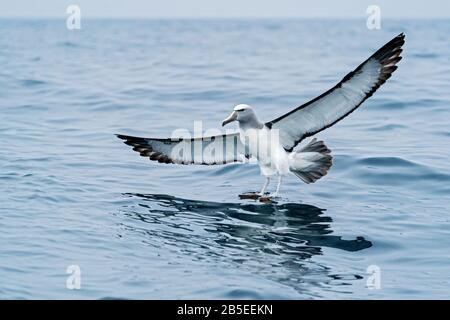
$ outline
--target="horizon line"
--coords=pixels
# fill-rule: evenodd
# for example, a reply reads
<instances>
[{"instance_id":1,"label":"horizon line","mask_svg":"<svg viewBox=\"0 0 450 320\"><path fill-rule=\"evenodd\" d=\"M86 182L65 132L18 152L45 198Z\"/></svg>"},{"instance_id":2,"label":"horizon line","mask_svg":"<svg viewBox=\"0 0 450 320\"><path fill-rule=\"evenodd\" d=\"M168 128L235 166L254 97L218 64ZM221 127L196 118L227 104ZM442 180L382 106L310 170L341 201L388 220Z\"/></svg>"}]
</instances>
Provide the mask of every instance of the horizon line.
<instances>
[{"instance_id":1,"label":"horizon line","mask_svg":"<svg viewBox=\"0 0 450 320\"><path fill-rule=\"evenodd\" d=\"M181 16L122 16L117 16L113 15L109 16L82 16L82 19L99 20L115 19L120 20L200 20L204 19L207 20L251 20L366 20L368 16ZM34 15L0 15L0 19L34 19L38 20L41 19L65 19L69 16L67 14L61 15L36 16ZM450 17L442 16L415 17L395 16L384 16L383 19L394 20L443 20L450 19Z\"/></svg>"}]
</instances>

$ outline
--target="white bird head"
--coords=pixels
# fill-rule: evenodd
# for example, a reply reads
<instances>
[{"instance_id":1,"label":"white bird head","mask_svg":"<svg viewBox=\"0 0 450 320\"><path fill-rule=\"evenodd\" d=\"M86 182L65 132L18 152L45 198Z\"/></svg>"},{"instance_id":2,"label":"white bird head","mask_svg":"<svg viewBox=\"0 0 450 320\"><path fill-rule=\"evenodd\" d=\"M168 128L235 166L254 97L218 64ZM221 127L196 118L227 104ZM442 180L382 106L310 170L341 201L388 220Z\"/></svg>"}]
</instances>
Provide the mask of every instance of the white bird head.
<instances>
[{"instance_id":1,"label":"white bird head","mask_svg":"<svg viewBox=\"0 0 450 320\"><path fill-rule=\"evenodd\" d=\"M238 121L241 125L244 124L249 123L247 124L254 123L260 123L257 119L256 115L252 107L246 104L240 104L235 106L232 113L222 122L222 126L224 126L229 123L234 121Z\"/></svg>"}]
</instances>

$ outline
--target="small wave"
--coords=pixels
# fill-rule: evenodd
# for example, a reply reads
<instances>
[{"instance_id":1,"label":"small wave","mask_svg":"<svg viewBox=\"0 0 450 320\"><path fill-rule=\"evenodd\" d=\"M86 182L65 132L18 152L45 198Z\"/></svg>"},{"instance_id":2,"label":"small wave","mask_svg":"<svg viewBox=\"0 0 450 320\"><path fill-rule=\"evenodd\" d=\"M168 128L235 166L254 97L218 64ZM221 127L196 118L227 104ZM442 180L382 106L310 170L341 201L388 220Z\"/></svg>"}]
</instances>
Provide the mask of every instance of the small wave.
<instances>
[{"instance_id":1,"label":"small wave","mask_svg":"<svg viewBox=\"0 0 450 320\"><path fill-rule=\"evenodd\" d=\"M173 92L165 94L166 93L161 93L157 94L157 98L166 101L171 101L175 100L184 101L217 101L226 100L232 98L231 92L224 90L214 90L212 89L210 90L186 92L178 92L173 93Z\"/></svg>"},{"instance_id":2,"label":"small wave","mask_svg":"<svg viewBox=\"0 0 450 320\"><path fill-rule=\"evenodd\" d=\"M398 124L388 124L386 125L380 125L367 128L366 130L371 131L391 131L399 129L403 129L407 128L407 126Z\"/></svg>"},{"instance_id":3,"label":"small wave","mask_svg":"<svg viewBox=\"0 0 450 320\"><path fill-rule=\"evenodd\" d=\"M421 164L397 157L370 157L357 160L355 165L359 165L359 169L354 168L352 171L358 179L368 184L375 185L403 186L409 189L420 189L426 186L432 188L434 192L441 191L450 181L450 174L424 164Z\"/></svg>"},{"instance_id":4,"label":"small wave","mask_svg":"<svg viewBox=\"0 0 450 320\"><path fill-rule=\"evenodd\" d=\"M357 160L357 163L361 165L377 166L390 167L406 167L410 168L415 167L419 167L421 166L411 161L406 160L402 158L396 157L368 157Z\"/></svg>"},{"instance_id":5,"label":"small wave","mask_svg":"<svg viewBox=\"0 0 450 320\"><path fill-rule=\"evenodd\" d=\"M429 53L416 53L411 55L414 57L424 59L434 59L438 57L439 57L439 55L435 53L431 53L431 52Z\"/></svg>"},{"instance_id":6,"label":"small wave","mask_svg":"<svg viewBox=\"0 0 450 320\"><path fill-rule=\"evenodd\" d=\"M376 104L376 108L383 109L395 110L396 109L402 109L408 107L409 105L404 102L400 101L380 101Z\"/></svg>"},{"instance_id":7,"label":"small wave","mask_svg":"<svg viewBox=\"0 0 450 320\"><path fill-rule=\"evenodd\" d=\"M73 48L79 47L79 45L71 41L66 41L58 43L58 46L62 47Z\"/></svg>"},{"instance_id":8,"label":"small wave","mask_svg":"<svg viewBox=\"0 0 450 320\"><path fill-rule=\"evenodd\" d=\"M20 81L20 84L25 87L32 87L45 85L46 83L45 81L34 79L25 79Z\"/></svg>"},{"instance_id":9,"label":"small wave","mask_svg":"<svg viewBox=\"0 0 450 320\"><path fill-rule=\"evenodd\" d=\"M264 298L257 292L253 290L235 289L229 291L225 293L225 297L229 298L230 299L247 299L256 300Z\"/></svg>"},{"instance_id":10,"label":"small wave","mask_svg":"<svg viewBox=\"0 0 450 320\"><path fill-rule=\"evenodd\" d=\"M14 106L14 112L18 112L21 111L25 112L36 111L44 111L49 110L49 106L30 104L22 104L24 105Z\"/></svg>"}]
</instances>

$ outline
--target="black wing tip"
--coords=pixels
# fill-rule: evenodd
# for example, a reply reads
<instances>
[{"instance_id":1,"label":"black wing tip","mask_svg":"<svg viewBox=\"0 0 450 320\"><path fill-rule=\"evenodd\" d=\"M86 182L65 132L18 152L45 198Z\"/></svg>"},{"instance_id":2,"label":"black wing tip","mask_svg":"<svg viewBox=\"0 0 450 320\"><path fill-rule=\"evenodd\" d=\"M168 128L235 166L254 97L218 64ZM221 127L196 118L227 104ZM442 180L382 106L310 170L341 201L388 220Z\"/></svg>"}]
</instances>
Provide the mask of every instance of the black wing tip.
<instances>
[{"instance_id":1,"label":"black wing tip","mask_svg":"<svg viewBox=\"0 0 450 320\"><path fill-rule=\"evenodd\" d=\"M145 138L131 136L120 134L115 134L118 138L122 140L127 145L133 147L133 150L139 153L141 157L146 157L153 161L156 161L160 163L168 164L175 163L168 156L161 152L155 151L152 146L147 143L147 139Z\"/></svg>"},{"instance_id":2,"label":"black wing tip","mask_svg":"<svg viewBox=\"0 0 450 320\"><path fill-rule=\"evenodd\" d=\"M146 139L144 138L139 137L131 136L120 134L115 134L119 139L123 140L123 143L127 144L127 145L135 147L146 143Z\"/></svg>"},{"instance_id":3,"label":"black wing tip","mask_svg":"<svg viewBox=\"0 0 450 320\"><path fill-rule=\"evenodd\" d=\"M371 57L381 62L382 63L388 60L393 57L399 57L402 52L402 47L405 43L405 37L404 33L401 33L383 46L374 53Z\"/></svg>"},{"instance_id":4,"label":"black wing tip","mask_svg":"<svg viewBox=\"0 0 450 320\"><path fill-rule=\"evenodd\" d=\"M134 137L120 134L115 134L115 136L123 141L123 143L127 144L128 145L132 145L131 142L132 141Z\"/></svg>"},{"instance_id":5,"label":"black wing tip","mask_svg":"<svg viewBox=\"0 0 450 320\"><path fill-rule=\"evenodd\" d=\"M145 138L133 136L126 135L120 134L115 134L119 139L124 140L144 140Z\"/></svg>"},{"instance_id":6,"label":"black wing tip","mask_svg":"<svg viewBox=\"0 0 450 320\"><path fill-rule=\"evenodd\" d=\"M405 40L405 34L402 32L399 34L386 44L387 45L391 43L401 43L403 44Z\"/></svg>"},{"instance_id":7,"label":"black wing tip","mask_svg":"<svg viewBox=\"0 0 450 320\"><path fill-rule=\"evenodd\" d=\"M392 76L392 75L398 68L397 64L402 60L401 54L403 51L402 45L403 46L405 42L405 36L403 32L396 37L384 46L374 54L374 58L378 60L381 65L381 68L379 78L379 83L375 86L374 91L380 86L388 79Z\"/></svg>"},{"instance_id":8,"label":"black wing tip","mask_svg":"<svg viewBox=\"0 0 450 320\"><path fill-rule=\"evenodd\" d=\"M126 135L120 134L115 134L119 139L127 141L140 141L142 142L146 140L146 138L139 137Z\"/></svg>"},{"instance_id":9,"label":"black wing tip","mask_svg":"<svg viewBox=\"0 0 450 320\"><path fill-rule=\"evenodd\" d=\"M119 134L114 134L116 137L122 140L127 140L127 138L130 137L125 135Z\"/></svg>"}]
</instances>

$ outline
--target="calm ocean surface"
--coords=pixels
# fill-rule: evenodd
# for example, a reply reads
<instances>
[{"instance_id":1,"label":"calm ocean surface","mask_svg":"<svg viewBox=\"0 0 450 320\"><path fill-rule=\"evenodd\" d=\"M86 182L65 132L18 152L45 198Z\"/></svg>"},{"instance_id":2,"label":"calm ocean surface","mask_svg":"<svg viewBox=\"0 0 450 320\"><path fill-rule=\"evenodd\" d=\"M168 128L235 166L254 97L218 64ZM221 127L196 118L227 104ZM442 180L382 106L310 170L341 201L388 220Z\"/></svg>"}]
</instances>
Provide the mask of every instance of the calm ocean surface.
<instances>
[{"instance_id":1,"label":"calm ocean surface","mask_svg":"<svg viewBox=\"0 0 450 320\"><path fill-rule=\"evenodd\" d=\"M0 299L204 298L330 299L450 298L450 21L383 21L382 30L368 31L365 20L338 21L324 20L82 20L82 30L68 31L64 20L0 20ZM235 103L253 104L262 120L269 121L328 89L378 48L400 32L406 33L404 58L392 78L362 107L339 124L317 135L333 150L334 164L326 178L307 186L294 176L285 179L279 204L261 204L237 199L241 192L260 190L263 180L256 165L182 166L156 164L140 157L113 135L119 133L156 137L169 137L175 128L193 129L194 121L203 120L203 129L218 128ZM74 264L81 268L81 290L66 289L67 267ZM368 267L379 268L380 289L367 289Z\"/></svg>"}]
</instances>

